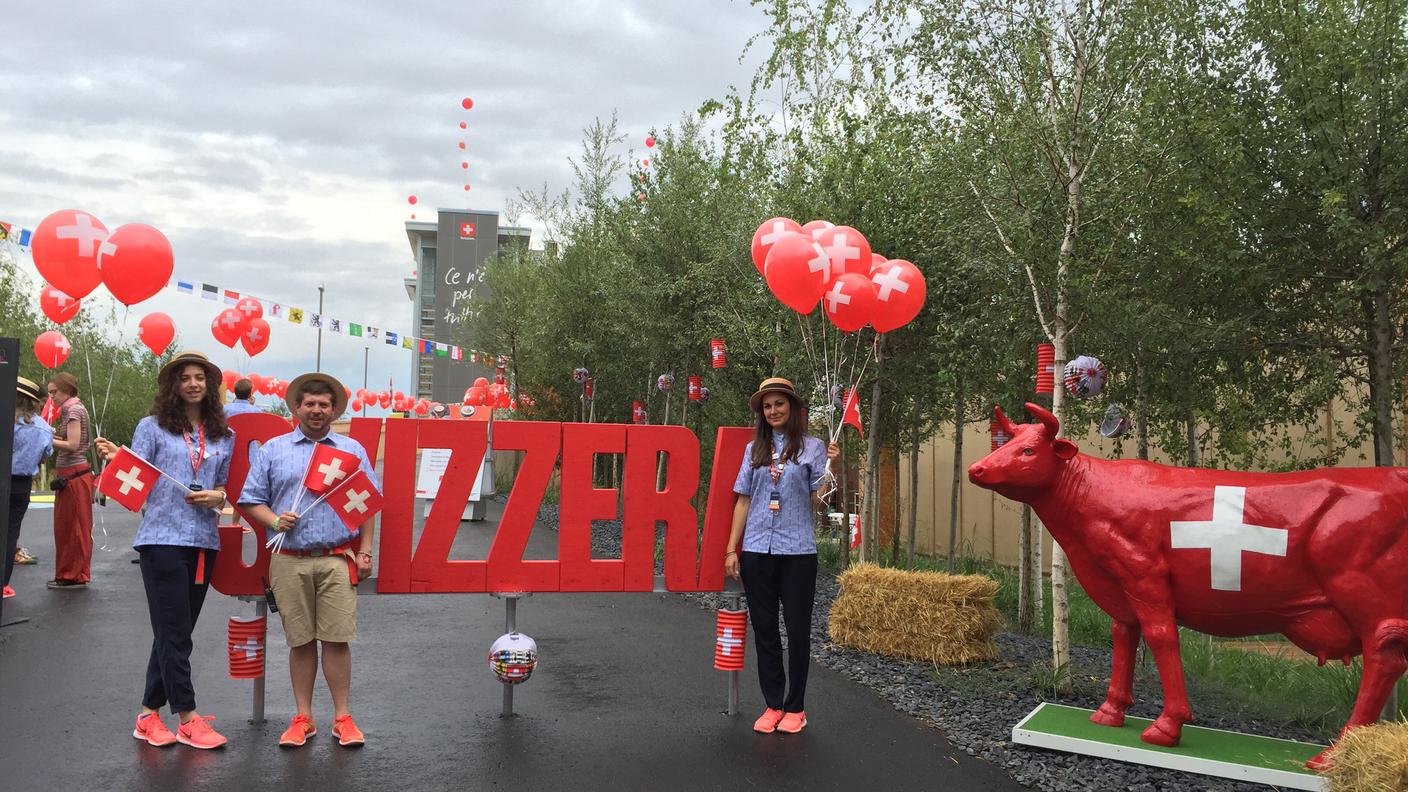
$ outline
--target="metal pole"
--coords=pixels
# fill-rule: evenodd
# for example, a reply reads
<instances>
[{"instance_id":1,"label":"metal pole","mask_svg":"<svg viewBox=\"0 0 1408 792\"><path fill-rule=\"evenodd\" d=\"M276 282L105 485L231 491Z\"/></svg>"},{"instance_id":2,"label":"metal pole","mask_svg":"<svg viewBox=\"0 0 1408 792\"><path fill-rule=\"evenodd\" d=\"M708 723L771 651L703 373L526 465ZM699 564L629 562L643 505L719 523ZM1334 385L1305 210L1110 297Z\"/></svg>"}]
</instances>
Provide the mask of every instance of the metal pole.
<instances>
[{"instance_id":1,"label":"metal pole","mask_svg":"<svg viewBox=\"0 0 1408 792\"><path fill-rule=\"evenodd\" d=\"M324 309L324 285L318 285L319 297L318 309L319 317L319 325L317 335L317 348L316 355L315 370L321 372L321 351L322 327L324 320L322 316Z\"/></svg>"},{"instance_id":2,"label":"metal pole","mask_svg":"<svg viewBox=\"0 0 1408 792\"><path fill-rule=\"evenodd\" d=\"M259 724L265 722L265 681L267 674L269 651L268 652L267 624L266 620L265 647L264 651L265 663L264 673L254 680L252 714L251 723ZM267 619L267 606L262 597L255 600L256 617Z\"/></svg>"},{"instance_id":3,"label":"metal pole","mask_svg":"<svg viewBox=\"0 0 1408 792\"><path fill-rule=\"evenodd\" d=\"M739 699L740 671L728 671L727 714L731 716L739 714ZM741 609L741 599L738 592L725 592L728 609L736 611ZM740 647L742 651L746 651L746 647Z\"/></svg>"},{"instance_id":4,"label":"metal pole","mask_svg":"<svg viewBox=\"0 0 1408 792\"><path fill-rule=\"evenodd\" d=\"M364 348L364 376L363 389L365 390L368 385L369 348L369 346ZM364 401L362 412L362 416L365 417L366 405Z\"/></svg>"},{"instance_id":5,"label":"metal pole","mask_svg":"<svg viewBox=\"0 0 1408 792\"><path fill-rule=\"evenodd\" d=\"M513 595L505 596L505 633L512 633L516 631L516 609L517 597ZM513 697L514 685L503 684L503 705L502 718L514 717L513 706Z\"/></svg>"}]
</instances>

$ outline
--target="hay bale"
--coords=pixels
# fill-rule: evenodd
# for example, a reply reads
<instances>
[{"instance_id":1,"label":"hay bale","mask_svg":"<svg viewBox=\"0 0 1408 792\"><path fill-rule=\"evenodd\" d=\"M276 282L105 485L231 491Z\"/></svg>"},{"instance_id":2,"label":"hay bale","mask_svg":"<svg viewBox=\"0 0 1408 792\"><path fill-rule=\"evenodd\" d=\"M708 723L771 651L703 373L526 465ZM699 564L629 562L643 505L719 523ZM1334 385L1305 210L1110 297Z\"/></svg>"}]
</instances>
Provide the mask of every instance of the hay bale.
<instances>
[{"instance_id":1,"label":"hay bale","mask_svg":"<svg viewBox=\"0 0 1408 792\"><path fill-rule=\"evenodd\" d=\"M1332 792L1397 792L1408 789L1408 722L1391 722L1358 727L1344 734L1336 743L1332 754L1333 764L1326 774Z\"/></svg>"},{"instance_id":2,"label":"hay bale","mask_svg":"<svg viewBox=\"0 0 1408 792\"><path fill-rule=\"evenodd\" d=\"M992 639L1001 622L993 602L999 583L981 575L951 575L935 572L915 572L884 568L871 564L860 564L842 573L838 579L841 592L830 609L829 630L833 642L886 656L947 664L963 664L992 659L998 652Z\"/></svg>"}]
</instances>

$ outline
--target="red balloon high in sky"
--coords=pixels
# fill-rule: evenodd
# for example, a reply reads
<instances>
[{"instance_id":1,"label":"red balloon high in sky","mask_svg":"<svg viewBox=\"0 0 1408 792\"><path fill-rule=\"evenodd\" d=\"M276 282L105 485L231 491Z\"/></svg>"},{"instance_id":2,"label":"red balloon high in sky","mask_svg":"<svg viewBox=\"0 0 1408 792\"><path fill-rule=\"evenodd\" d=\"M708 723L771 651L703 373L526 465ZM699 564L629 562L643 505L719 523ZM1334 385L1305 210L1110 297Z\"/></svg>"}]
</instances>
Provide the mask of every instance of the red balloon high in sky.
<instances>
[{"instance_id":1,"label":"red balloon high in sky","mask_svg":"<svg viewBox=\"0 0 1408 792\"><path fill-rule=\"evenodd\" d=\"M160 292L170 279L173 269L173 252L169 241L158 229L142 223L131 223L116 228L99 247L98 263L103 283L118 301L128 306L141 302Z\"/></svg>"},{"instance_id":2,"label":"red balloon high in sky","mask_svg":"<svg viewBox=\"0 0 1408 792\"><path fill-rule=\"evenodd\" d=\"M35 230L32 242L32 256L37 269L44 280L71 297L81 298L86 296L103 281L98 265L99 247L108 237L108 228L89 213L78 210L61 210L48 215Z\"/></svg>"},{"instance_id":3,"label":"red balloon high in sky","mask_svg":"<svg viewBox=\"0 0 1408 792\"><path fill-rule=\"evenodd\" d=\"M462 107L467 110L472 109L474 103L471 98L466 97L462 101Z\"/></svg>"}]
</instances>

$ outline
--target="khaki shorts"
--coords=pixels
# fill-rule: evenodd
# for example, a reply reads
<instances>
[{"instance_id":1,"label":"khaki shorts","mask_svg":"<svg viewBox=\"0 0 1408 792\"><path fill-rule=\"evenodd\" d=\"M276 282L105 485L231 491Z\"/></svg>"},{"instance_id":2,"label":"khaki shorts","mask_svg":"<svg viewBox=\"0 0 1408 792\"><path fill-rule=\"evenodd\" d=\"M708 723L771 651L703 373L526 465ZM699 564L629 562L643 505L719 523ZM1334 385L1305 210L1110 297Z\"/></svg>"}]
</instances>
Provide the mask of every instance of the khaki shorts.
<instances>
[{"instance_id":1,"label":"khaki shorts","mask_svg":"<svg viewBox=\"0 0 1408 792\"><path fill-rule=\"evenodd\" d=\"M274 554L270 562L270 581L280 613L288 647L298 647L315 640L334 642L350 642L356 638L356 590L351 584L347 557L343 555L304 557Z\"/></svg>"}]
</instances>

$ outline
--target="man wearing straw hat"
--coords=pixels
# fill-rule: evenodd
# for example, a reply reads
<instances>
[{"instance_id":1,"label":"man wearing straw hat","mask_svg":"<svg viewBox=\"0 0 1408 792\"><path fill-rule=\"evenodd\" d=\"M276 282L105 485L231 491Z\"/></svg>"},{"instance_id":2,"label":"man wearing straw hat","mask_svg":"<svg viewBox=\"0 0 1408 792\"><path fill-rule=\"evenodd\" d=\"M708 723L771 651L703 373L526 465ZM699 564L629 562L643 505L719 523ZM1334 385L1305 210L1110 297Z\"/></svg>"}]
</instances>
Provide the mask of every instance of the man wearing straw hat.
<instances>
[{"instance_id":1,"label":"man wearing straw hat","mask_svg":"<svg viewBox=\"0 0 1408 792\"><path fill-rule=\"evenodd\" d=\"M270 531L284 534L271 560L269 574L290 651L290 671L297 712L278 744L287 747L301 747L316 731L311 705L322 643L322 668L335 708L333 734L343 746L360 746L365 739L349 713L351 666L350 642L356 637L356 580L371 574L373 529L349 531L329 503L308 495L304 480L318 445L356 456L359 468L375 486L375 478L369 458L359 443L330 431L333 423L347 407L346 389L334 377L317 372L296 377L287 387L286 402L299 421L294 431L271 440L255 452L239 501L248 516Z\"/></svg>"}]
</instances>

